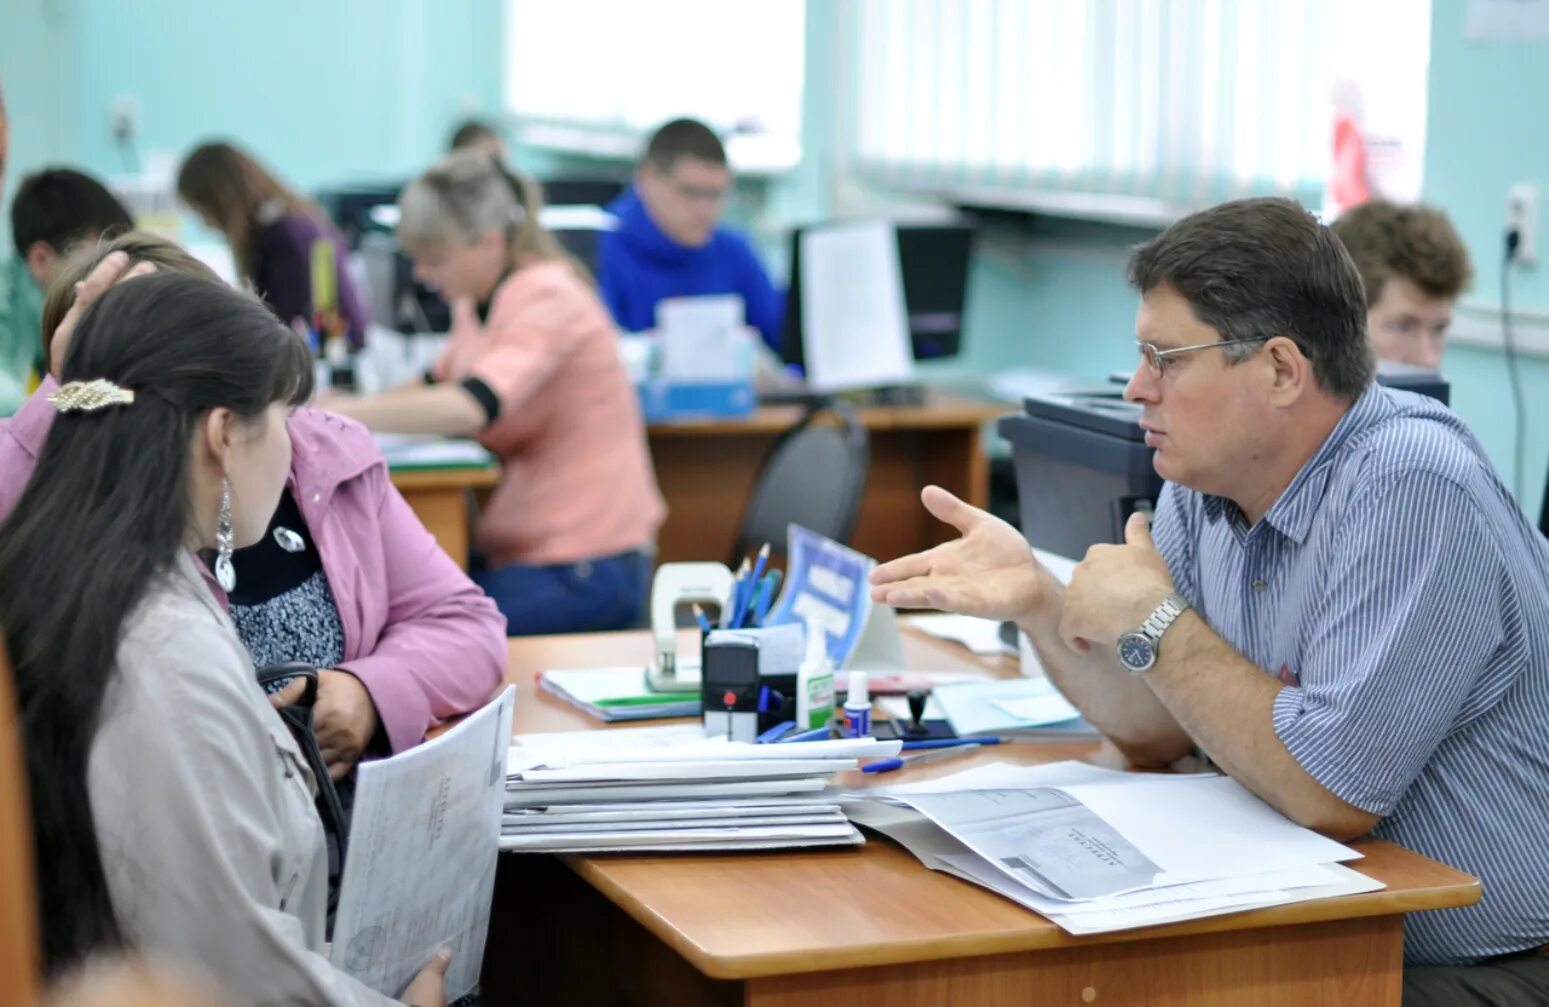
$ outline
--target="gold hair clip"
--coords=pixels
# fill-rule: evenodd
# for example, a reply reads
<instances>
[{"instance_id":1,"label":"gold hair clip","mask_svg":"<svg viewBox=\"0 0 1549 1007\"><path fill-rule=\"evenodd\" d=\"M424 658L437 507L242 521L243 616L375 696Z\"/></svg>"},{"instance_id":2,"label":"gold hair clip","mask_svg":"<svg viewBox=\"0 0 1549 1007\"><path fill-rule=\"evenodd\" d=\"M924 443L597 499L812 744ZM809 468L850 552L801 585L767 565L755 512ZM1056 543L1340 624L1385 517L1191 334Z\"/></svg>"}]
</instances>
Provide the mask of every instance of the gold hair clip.
<instances>
[{"instance_id":1,"label":"gold hair clip","mask_svg":"<svg viewBox=\"0 0 1549 1007\"><path fill-rule=\"evenodd\" d=\"M135 402L135 392L118 386L109 380L100 378L87 381L75 381L65 384L49 396L49 401L59 413L80 412L95 412L112 405L126 405Z\"/></svg>"}]
</instances>

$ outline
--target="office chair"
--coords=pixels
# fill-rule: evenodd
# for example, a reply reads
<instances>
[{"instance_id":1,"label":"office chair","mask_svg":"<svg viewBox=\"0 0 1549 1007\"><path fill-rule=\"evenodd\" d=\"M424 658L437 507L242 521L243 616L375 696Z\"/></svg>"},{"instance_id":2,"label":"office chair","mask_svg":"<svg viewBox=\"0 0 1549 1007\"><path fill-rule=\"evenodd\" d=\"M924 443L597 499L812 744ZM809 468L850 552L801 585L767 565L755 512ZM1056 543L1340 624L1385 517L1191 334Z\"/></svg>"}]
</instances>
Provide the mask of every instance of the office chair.
<instances>
[{"instance_id":1,"label":"office chair","mask_svg":"<svg viewBox=\"0 0 1549 1007\"><path fill-rule=\"evenodd\" d=\"M1549 538L1549 481L1546 481L1545 492L1541 508L1540 525L1540 531L1547 538Z\"/></svg>"},{"instance_id":2,"label":"office chair","mask_svg":"<svg viewBox=\"0 0 1549 1007\"><path fill-rule=\"evenodd\" d=\"M789 524L796 523L840 543L848 543L858 517L869 470L869 433L847 404L832 402L813 405L795 426L781 434L766 456L748 499L736 539L731 563L734 568L752 551L767 542L783 554ZM823 413L832 413L833 422L820 421Z\"/></svg>"}]
</instances>

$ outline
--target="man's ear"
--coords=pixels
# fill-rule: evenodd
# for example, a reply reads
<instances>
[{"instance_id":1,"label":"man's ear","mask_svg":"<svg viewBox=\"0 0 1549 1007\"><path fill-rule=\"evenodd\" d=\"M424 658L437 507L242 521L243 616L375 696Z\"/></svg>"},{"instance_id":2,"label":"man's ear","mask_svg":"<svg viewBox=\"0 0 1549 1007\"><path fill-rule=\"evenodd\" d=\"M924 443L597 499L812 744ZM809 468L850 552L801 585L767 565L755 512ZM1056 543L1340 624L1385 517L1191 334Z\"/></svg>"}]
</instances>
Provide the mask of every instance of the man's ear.
<instances>
[{"instance_id":1,"label":"man's ear","mask_svg":"<svg viewBox=\"0 0 1549 1007\"><path fill-rule=\"evenodd\" d=\"M1316 382L1311 362L1291 338L1283 336L1276 336L1267 342L1262 352L1270 373L1270 395L1272 404L1284 406L1292 404L1306 394Z\"/></svg>"}]
</instances>

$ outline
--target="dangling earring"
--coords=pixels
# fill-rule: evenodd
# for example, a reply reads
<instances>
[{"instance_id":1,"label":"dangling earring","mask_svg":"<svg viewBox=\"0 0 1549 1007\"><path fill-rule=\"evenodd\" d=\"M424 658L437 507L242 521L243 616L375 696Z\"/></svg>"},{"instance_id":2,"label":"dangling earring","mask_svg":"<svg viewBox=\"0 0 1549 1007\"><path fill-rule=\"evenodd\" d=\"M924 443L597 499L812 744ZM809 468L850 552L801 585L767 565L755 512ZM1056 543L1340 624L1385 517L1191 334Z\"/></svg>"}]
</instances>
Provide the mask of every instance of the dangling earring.
<instances>
[{"instance_id":1,"label":"dangling earring","mask_svg":"<svg viewBox=\"0 0 1549 1007\"><path fill-rule=\"evenodd\" d=\"M232 559L234 544L229 481L223 477L221 503L216 532L217 557L215 565L216 579L223 590L229 594L235 587L236 577Z\"/></svg>"}]
</instances>

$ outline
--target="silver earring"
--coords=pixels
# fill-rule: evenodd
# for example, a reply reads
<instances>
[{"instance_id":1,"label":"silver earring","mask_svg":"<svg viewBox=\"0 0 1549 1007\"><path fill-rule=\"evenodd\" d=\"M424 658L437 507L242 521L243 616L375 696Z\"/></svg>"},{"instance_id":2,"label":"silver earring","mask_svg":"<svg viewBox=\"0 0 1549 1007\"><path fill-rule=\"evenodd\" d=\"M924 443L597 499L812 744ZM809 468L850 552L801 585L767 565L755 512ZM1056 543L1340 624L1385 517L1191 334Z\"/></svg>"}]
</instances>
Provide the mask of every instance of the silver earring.
<instances>
[{"instance_id":1,"label":"silver earring","mask_svg":"<svg viewBox=\"0 0 1549 1007\"><path fill-rule=\"evenodd\" d=\"M223 478L221 503L216 532L217 557L215 565L216 578L222 589L229 594L235 587L236 577L232 559L234 544L229 481Z\"/></svg>"},{"instance_id":2,"label":"silver earring","mask_svg":"<svg viewBox=\"0 0 1549 1007\"><path fill-rule=\"evenodd\" d=\"M297 532L282 526L276 526L273 532L273 537L277 545L288 553L294 554L303 552L306 547L304 539Z\"/></svg>"}]
</instances>

